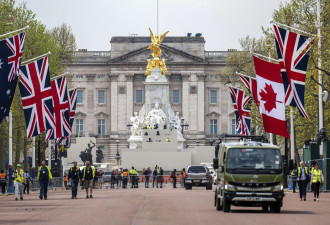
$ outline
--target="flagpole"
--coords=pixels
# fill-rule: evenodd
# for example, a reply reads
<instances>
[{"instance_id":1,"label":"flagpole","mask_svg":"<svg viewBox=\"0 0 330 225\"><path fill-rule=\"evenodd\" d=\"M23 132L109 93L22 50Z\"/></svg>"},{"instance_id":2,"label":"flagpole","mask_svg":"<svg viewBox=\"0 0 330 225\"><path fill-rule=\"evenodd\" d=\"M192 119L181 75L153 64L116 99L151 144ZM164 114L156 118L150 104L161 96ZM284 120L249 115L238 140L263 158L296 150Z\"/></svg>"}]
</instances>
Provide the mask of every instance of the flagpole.
<instances>
[{"instance_id":1,"label":"flagpole","mask_svg":"<svg viewBox=\"0 0 330 225\"><path fill-rule=\"evenodd\" d=\"M250 54L261 57L261 58L265 58L266 59L270 62L272 61L270 60L277 62L275 63L279 63L279 60L274 59L269 56L268 57L257 53L255 53L251 51Z\"/></svg>"},{"instance_id":2,"label":"flagpole","mask_svg":"<svg viewBox=\"0 0 330 225\"><path fill-rule=\"evenodd\" d=\"M20 65L22 66L34 61L49 55L51 55L51 54L50 50L48 53L44 54L28 60L21 63Z\"/></svg>"},{"instance_id":3,"label":"flagpole","mask_svg":"<svg viewBox=\"0 0 330 225\"><path fill-rule=\"evenodd\" d=\"M315 35L304 31L297 28L291 27L287 25L276 22L272 20L269 22L272 24L274 24L281 27L289 29L295 31L297 31L303 34L310 36L315 36Z\"/></svg>"},{"instance_id":4,"label":"flagpole","mask_svg":"<svg viewBox=\"0 0 330 225\"><path fill-rule=\"evenodd\" d=\"M4 37L11 34L19 32L24 30L29 29L29 26L26 26L26 27L13 31L10 32L5 34L0 35L0 38Z\"/></svg>"},{"instance_id":5,"label":"flagpole","mask_svg":"<svg viewBox=\"0 0 330 225\"><path fill-rule=\"evenodd\" d=\"M157 0L157 35L159 35L159 0Z\"/></svg>"},{"instance_id":6,"label":"flagpole","mask_svg":"<svg viewBox=\"0 0 330 225\"><path fill-rule=\"evenodd\" d=\"M51 140L48 140L48 152L49 150L48 155L48 166L51 171Z\"/></svg>"},{"instance_id":7,"label":"flagpole","mask_svg":"<svg viewBox=\"0 0 330 225\"><path fill-rule=\"evenodd\" d=\"M35 179L36 175L36 164L35 155L36 157L35 150L35 137L33 137L32 140L32 179Z\"/></svg>"},{"instance_id":8,"label":"flagpole","mask_svg":"<svg viewBox=\"0 0 330 225\"><path fill-rule=\"evenodd\" d=\"M53 80L64 76L69 74L69 72L66 72L64 73L51 78L51 80Z\"/></svg>"},{"instance_id":9,"label":"flagpole","mask_svg":"<svg viewBox=\"0 0 330 225\"><path fill-rule=\"evenodd\" d=\"M13 160L12 143L12 111L10 108L9 115L9 179L7 193L14 193L13 182Z\"/></svg>"},{"instance_id":10,"label":"flagpole","mask_svg":"<svg viewBox=\"0 0 330 225\"><path fill-rule=\"evenodd\" d=\"M322 96L323 98L322 78L322 74L320 69L318 69L318 83L321 85L318 85L319 97L319 131L322 127L323 129L323 103ZM320 20L320 10L321 12L320 5L320 0L317 0L317 20L316 25L317 29L318 41L318 68L321 68L321 28L322 24ZM323 157L323 143L321 140L320 151L320 156Z\"/></svg>"},{"instance_id":11,"label":"flagpole","mask_svg":"<svg viewBox=\"0 0 330 225\"><path fill-rule=\"evenodd\" d=\"M295 139L294 132L294 127L293 114L293 110L291 106L290 108L290 132L291 130L290 139L291 154L291 158L293 161L295 157L293 156L295 156L294 151L294 137Z\"/></svg>"},{"instance_id":12,"label":"flagpole","mask_svg":"<svg viewBox=\"0 0 330 225\"><path fill-rule=\"evenodd\" d=\"M268 61L271 62L271 56L270 51L271 45L270 44L265 46L268 46ZM273 144L273 133L270 133L270 144ZM273 59L273 60L278 62L278 60ZM255 54L258 55L260 54ZM260 56L262 56L261 54ZM267 41L268 43L268 40Z\"/></svg>"}]
</instances>

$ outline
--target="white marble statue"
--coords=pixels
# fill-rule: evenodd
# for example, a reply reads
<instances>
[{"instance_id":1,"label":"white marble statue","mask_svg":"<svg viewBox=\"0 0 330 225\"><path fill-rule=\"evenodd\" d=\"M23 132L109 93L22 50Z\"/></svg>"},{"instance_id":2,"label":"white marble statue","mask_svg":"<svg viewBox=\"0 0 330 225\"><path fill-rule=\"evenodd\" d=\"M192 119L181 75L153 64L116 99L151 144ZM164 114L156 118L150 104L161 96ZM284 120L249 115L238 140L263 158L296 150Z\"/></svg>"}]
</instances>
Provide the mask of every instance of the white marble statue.
<instances>
[{"instance_id":1,"label":"white marble statue","mask_svg":"<svg viewBox=\"0 0 330 225\"><path fill-rule=\"evenodd\" d=\"M148 114L146 118L145 126L150 126L153 128L157 125L159 129L163 129L165 124L166 124L166 116L162 109L160 109L159 104L160 103L156 102L154 109L151 110Z\"/></svg>"},{"instance_id":2,"label":"white marble statue","mask_svg":"<svg viewBox=\"0 0 330 225\"><path fill-rule=\"evenodd\" d=\"M175 115L173 111L171 116L170 116L169 122L170 120L170 123L171 129L176 129L178 134L179 139L181 136L182 138L182 130L181 123L181 119L179 115L179 112L176 112Z\"/></svg>"},{"instance_id":3,"label":"white marble statue","mask_svg":"<svg viewBox=\"0 0 330 225\"><path fill-rule=\"evenodd\" d=\"M143 124L143 119L139 118L138 113L136 112L134 112L134 116L130 118L130 120L132 123L131 131L133 136L141 136L142 132Z\"/></svg>"}]
</instances>

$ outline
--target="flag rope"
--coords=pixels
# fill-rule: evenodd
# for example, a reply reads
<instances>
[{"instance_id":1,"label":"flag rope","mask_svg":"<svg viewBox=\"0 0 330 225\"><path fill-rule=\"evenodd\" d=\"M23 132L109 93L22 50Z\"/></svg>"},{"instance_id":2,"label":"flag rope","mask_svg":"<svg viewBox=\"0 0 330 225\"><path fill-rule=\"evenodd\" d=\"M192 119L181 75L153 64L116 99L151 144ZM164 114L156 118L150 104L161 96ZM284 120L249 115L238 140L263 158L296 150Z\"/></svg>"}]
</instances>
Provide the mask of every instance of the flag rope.
<instances>
[{"instance_id":1,"label":"flag rope","mask_svg":"<svg viewBox=\"0 0 330 225\"><path fill-rule=\"evenodd\" d=\"M28 60L21 63L20 65L22 66L34 61L49 55L51 54L50 50L48 53L44 54Z\"/></svg>"},{"instance_id":2,"label":"flag rope","mask_svg":"<svg viewBox=\"0 0 330 225\"><path fill-rule=\"evenodd\" d=\"M11 34L19 32L24 30L29 29L29 26L26 26L26 27L13 31L10 32L5 34L0 35L0 38L4 37Z\"/></svg>"},{"instance_id":3,"label":"flag rope","mask_svg":"<svg viewBox=\"0 0 330 225\"><path fill-rule=\"evenodd\" d=\"M237 75L245 76L250 78L257 79L255 77L251 77L251 76L240 73L236 71L236 75Z\"/></svg>"},{"instance_id":4,"label":"flag rope","mask_svg":"<svg viewBox=\"0 0 330 225\"><path fill-rule=\"evenodd\" d=\"M51 78L51 80L55 80L56 79L64 76L69 74L69 72L64 72L66 73L63 73L54 77Z\"/></svg>"}]
</instances>

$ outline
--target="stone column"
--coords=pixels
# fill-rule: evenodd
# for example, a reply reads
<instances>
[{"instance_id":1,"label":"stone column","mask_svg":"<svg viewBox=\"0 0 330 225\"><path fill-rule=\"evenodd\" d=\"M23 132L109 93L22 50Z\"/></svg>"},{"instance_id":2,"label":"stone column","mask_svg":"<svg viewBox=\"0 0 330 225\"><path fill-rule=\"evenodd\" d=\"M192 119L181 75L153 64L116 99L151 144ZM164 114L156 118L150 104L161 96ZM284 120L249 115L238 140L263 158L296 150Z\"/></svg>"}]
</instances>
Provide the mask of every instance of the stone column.
<instances>
[{"instance_id":1,"label":"stone column","mask_svg":"<svg viewBox=\"0 0 330 225\"><path fill-rule=\"evenodd\" d=\"M189 123L189 90L189 82L190 74L188 74L184 73L186 74L181 74L182 80L182 115L186 122L187 121Z\"/></svg>"},{"instance_id":2,"label":"stone column","mask_svg":"<svg viewBox=\"0 0 330 225\"><path fill-rule=\"evenodd\" d=\"M199 74L197 75L198 79L198 85L197 83L198 89L198 96L197 94L198 102L198 132L205 133L204 129L205 113L205 106L204 108L205 100L205 93L204 89L205 85L205 80L206 74Z\"/></svg>"},{"instance_id":3,"label":"stone column","mask_svg":"<svg viewBox=\"0 0 330 225\"><path fill-rule=\"evenodd\" d=\"M88 74L90 75L86 75L87 81L86 91L86 95L85 96L87 100L86 102L87 112L86 123L86 127L84 127L84 130L88 130L88 133L93 135L97 134L97 130L95 130L94 123L95 125L94 116L96 105L94 97L95 97L95 90L94 86L95 84L94 82L95 74Z\"/></svg>"},{"instance_id":4,"label":"stone column","mask_svg":"<svg viewBox=\"0 0 330 225\"><path fill-rule=\"evenodd\" d=\"M126 117L126 123L128 123L130 118L133 114L134 97L133 88L133 82L134 74L126 74L126 86L127 84L126 105L127 110Z\"/></svg>"},{"instance_id":5,"label":"stone column","mask_svg":"<svg viewBox=\"0 0 330 225\"><path fill-rule=\"evenodd\" d=\"M111 92L110 98L110 102L111 106L110 111L110 133L111 134L115 133L116 135L118 132L118 126L117 122L118 114L117 115L118 107L117 95L118 91L118 74L110 74L110 85L111 89L110 94Z\"/></svg>"}]
</instances>

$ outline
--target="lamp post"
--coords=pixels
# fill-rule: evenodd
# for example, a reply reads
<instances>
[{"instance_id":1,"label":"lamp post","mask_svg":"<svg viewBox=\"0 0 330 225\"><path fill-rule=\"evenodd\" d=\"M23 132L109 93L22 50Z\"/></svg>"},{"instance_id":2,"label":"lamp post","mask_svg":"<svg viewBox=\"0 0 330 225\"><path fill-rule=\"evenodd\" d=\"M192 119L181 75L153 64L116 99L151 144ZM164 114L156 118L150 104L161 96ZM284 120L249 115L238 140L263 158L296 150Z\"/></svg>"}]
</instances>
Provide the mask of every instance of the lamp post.
<instances>
[{"instance_id":1,"label":"lamp post","mask_svg":"<svg viewBox=\"0 0 330 225\"><path fill-rule=\"evenodd\" d=\"M120 141L118 140L116 140L117 152L115 158L115 159L117 162L117 166L119 166L119 162L121 158L120 154L119 153L119 145Z\"/></svg>"}]
</instances>

